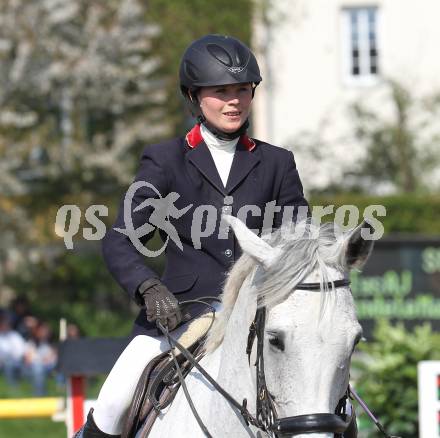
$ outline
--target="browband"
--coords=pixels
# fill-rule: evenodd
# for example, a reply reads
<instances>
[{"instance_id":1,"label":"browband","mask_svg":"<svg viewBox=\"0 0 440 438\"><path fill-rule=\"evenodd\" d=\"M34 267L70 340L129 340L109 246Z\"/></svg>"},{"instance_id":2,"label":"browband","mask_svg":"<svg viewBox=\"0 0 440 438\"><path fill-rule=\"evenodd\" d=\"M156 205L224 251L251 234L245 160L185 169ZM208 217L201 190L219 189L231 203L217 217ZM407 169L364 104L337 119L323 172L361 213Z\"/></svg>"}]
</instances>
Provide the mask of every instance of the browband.
<instances>
[{"instance_id":1,"label":"browband","mask_svg":"<svg viewBox=\"0 0 440 438\"><path fill-rule=\"evenodd\" d=\"M306 290L317 291L321 291L321 283L298 283L295 288L295 289ZM326 284L329 289L342 287L349 286L350 284L350 280L346 278L347 279L343 279L332 281L334 282L329 282Z\"/></svg>"}]
</instances>

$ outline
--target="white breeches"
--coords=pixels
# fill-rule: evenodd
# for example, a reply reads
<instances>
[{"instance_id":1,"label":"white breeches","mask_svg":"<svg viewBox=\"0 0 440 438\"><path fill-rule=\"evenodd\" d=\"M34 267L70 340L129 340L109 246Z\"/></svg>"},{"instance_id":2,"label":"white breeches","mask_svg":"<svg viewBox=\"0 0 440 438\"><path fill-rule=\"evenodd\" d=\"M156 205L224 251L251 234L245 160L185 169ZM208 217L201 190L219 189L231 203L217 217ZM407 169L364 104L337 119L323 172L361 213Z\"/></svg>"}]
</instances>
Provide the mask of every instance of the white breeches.
<instances>
[{"instance_id":1,"label":"white breeches","mask_svg":"<svg viewBox=\"0 0 440 438\"><path fill-rule=\"evenodd\" d=\"M121 354L108 376L101 389L97 400L94 406L94 411L93 415L95 422L99 429L108 434L115 435L121 434L126 414L131 402L139 379L145 367L150 360L161 353L169 349L168 343L164 337L155 338L144 335L139 335L132 340ZM172 337L177 338L187 329L187 323L172 332Z\"/></svg>"}]
</instances>

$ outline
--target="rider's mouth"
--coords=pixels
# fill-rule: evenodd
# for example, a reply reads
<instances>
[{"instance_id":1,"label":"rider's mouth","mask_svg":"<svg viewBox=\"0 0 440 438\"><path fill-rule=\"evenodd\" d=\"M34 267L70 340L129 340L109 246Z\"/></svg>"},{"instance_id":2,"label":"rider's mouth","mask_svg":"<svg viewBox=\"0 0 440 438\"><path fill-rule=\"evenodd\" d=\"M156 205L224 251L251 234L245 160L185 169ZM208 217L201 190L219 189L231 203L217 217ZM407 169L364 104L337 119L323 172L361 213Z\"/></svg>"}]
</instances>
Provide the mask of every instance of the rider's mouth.
<instances>
[{"instance_id":1,"label":"rider's mouth","mask_svg":"<svg viewBox=\"0 0 440 438\"><path fill-rule=\"evenodd\" d=\"M223 113L225 115L229 117L239 117L241 115L241 111L232 111Z\"/></svg>"}]
</instances>

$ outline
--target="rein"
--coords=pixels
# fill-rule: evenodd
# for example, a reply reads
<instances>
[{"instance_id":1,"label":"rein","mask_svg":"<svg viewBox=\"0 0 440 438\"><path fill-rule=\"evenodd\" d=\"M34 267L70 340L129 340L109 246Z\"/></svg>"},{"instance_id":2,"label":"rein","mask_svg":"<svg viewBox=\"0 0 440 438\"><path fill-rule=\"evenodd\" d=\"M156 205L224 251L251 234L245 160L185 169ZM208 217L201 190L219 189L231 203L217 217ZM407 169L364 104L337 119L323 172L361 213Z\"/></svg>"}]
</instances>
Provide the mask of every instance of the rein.
<instances>
[{"instance_id":1,"label":"rein","mask_svg":"<svg viewBox=\"0 0 440 438\"><path fill-rule=\"evenodd\" d=\"M174 351L174 347L178 349L193 367L195 367L216 390L233 406L240 412L247 426L251 424L265 431L259 423L257 419L247 410L247 401L245 398L241 404L233 397L221 386L214 379L199 363L197 359L184 347L175 339L169 333L168 328L164 326L157 320L156 325L166 338L169 344L171 354L177 370L179 381L182 386L186 398L195 418L207 438L213 438L204 424L197 412L190 396L183 376ZM192 303L199 303L204 304L209 307L213 315L212 321L214 321L215 315L215 309L209 304L201 300L206 299L221 302L217 297L203 297L202 299L196 300L191 300ZM189 300L180 304L184 305L190 303ZM206 335L212 325L211 324L204 336Z\"/></svg>"},{"instance_id":2,"label":"rein","mask_svg":"<svg viewBox=\"0 0 440 438\"><path fill-rule=\"evenodd\" d=\"M213 438L198 414L190 396L181 370L174 351L176 347L191 365L196 368L215 389L235 408L239 411L246 425L252 425L264 432L270 437L274 438L286 435L293 435L316 432L333 433L337 436L342 437L352 421L352 416L347 415L345 411L346 398L353 398L357 401L385 438L400 438L387 433L382 425L355 391L349 385L343 398L339 401L335 414L325 413L320 413L278 418L273 398L267 389L264 370L264 334L266 314L265 306L258 308L254 319L250 326L246 350L249 363L254 341L257 337L256 376L256 384L257 392L255 417L247 410L247 398L241 404L221 386L215 380L199 363L200 358L196 358L174 338L170 334L167 327L157 321L157 326L166 338L169 344L172 357L175 364L178 377L186 398L193 414L205 436ZM208 333L215 318L215 309L204 300L221 302L217 297L204 297L200 299L180 303L184 305L194 303L206 304L212 314L212 322L204 336ZM321 291L321 283L298 283L296 289L316 291ZM350 286L349 278L326 283L328 288L335 288Z\"/></svg>"}]
</instances>

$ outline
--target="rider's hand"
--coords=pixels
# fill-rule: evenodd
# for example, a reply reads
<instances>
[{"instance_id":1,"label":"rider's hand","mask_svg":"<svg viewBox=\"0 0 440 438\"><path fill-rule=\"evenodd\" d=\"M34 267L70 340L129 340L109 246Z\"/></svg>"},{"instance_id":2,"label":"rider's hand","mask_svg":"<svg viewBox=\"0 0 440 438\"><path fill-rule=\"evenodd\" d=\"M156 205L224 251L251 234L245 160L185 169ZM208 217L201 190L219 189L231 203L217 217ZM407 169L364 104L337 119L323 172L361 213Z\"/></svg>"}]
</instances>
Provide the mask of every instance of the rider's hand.
<instances>
[{"instance_id":1,"label":"rider's hand","mask_svg":"<svg viewBox=\"0 0 440 438\"><path fill-rule=\"evenodd\" d=\"M146 308L146 315L149 322L159 321L162 325L167 326L170 331L177 327L177 325L181 322L182 317L177 299L174 296L159 279L154 278L144 281L139 288L139 293L143 300Z\"/></svg>"}]
</instances>

